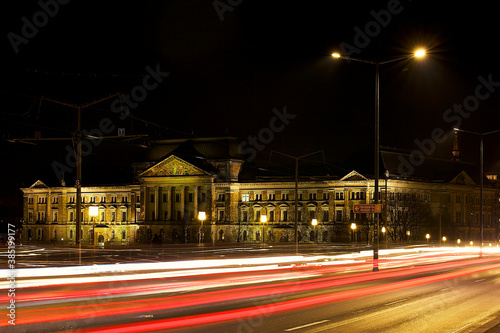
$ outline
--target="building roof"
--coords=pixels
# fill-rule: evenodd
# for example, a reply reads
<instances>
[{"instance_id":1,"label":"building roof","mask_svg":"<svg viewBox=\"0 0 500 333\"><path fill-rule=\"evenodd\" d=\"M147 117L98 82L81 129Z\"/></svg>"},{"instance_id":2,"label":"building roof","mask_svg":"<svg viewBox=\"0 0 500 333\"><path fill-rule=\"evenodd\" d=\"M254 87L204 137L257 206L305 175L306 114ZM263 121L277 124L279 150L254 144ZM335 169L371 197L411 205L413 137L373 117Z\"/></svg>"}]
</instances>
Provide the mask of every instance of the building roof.
<instances>
[{"instance_id":1,"label":"building roof","mask_svg":"<svg viewBox=\"0 0 500 333\"><path fill-rule=\"evenodd\" d=\"M238 145L237 138L233 137L216 137L212 138L193 138L181 139L161 140L151 141L151 149L146 158L150 161L157 161L164 158L176 150L176 154L182 154L187 158L194 156L202 157L208 159L216 159L241 158L241 157L238 151Z\"/></svg>"},{"instance_id":2,"label":"building roof","mask_svg":"<svg viewBox=\"0 0 500 333\"><path fill-rule=\"evenodd\" d=\"M415 155L392 152L382 152L381 155L382 164L380 172L382 178L387 169L390 174L390 178L395 178L420 181L427 181L449 183L463 172L476 184L480 184L480 172L475 164L458 161L428 157L421 155Z\"/></svg>"}]
</instances>

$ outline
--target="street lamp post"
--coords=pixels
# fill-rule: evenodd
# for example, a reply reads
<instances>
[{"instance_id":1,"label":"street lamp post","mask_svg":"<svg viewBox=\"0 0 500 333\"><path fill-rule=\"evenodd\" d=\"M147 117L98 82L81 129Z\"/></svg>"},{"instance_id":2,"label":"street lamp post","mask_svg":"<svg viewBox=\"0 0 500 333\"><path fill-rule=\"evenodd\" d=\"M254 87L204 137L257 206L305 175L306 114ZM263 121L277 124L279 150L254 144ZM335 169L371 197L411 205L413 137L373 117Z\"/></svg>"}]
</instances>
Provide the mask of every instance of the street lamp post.
<instances>
[{"instance_id":1,"label":"street lamp post","mask_svg":"<svg viewBox=\"0 0 500 333\"><path fill-rule=\"evenodd\" d=\"M202 243L203 241L203 223L206 218L206 213L204 211L200 211L198 215L198 219L200 220L201 224L199 230L199 243Z\"/></svg>"},{"instance_id":2,"label":"street lamp post","mask_svg":"<svg viewBox=\"0 0 500 333\"><path fill-rule=\"evenodd\" d=\"M89 217L91 218L92 222L93 229L92 230L93 237L92 242L93 240L93 244L95 247L95 220L98 215L98 207L96 206L89 206Z\"/></svg>"},{"instance_id":3,"label":"street lamp post","mask_svg":"<svg viewBox=\"0 0 500 333\"><path fill-rule=\"evenodd\" d=\"M375 137L375 157L374 174L375 172L374 204L378 204L379 178L379 151L380 147L379 140L379 72L379 66L381 65L415 57L424 57L426 52L423 50L418 50L411 55L385 61L372 61L364 60L342 56L338 53L333 53L331 57L366 63L375 65ZM378 261L379 241L378 237L379 223L379 219L378 214L375 214L375 219L376 221L374 231L374 249L373 258L374 262L373 271L378 271Z\"/></svg>"},{"instance_id":4,"label":"street lamp post","mask_svg":"<svg viewBox=\"0 0 500 333\"><path fill-rule=\"evenodd\" d=\"M484 133L481 133L463 130L456 128L454 128L455 131L460 132L472 134L480 136L480 249L479 256L482 257L484 232L483 209L483 192L484 184L483 180L484 176L484 158L483 141L483 137L487 135L496 133L500 131L500 129Z\"/></svg>"},{"instance_id":5,"label":"street lamp post","mask_svg":"<svg viewBox=\"0 0 500 333\"><path fill-rule=\"evenodd\" d=\"M95 220L98 215L98 207L96 206L89 206L89 217L91 218L92 222L92 236L93 250L92 263L94 263L95 253L95 238L96 240L95 231Z\"/></svg>"},{"instance_id":6,"label":"street lamp post","mask_svg":"<svg viewBox=\"0 0 500 333\"><path fill-rule=\"evenodd\" d=\"M355 238L356 240L356 230L357 226L356 223L351 223L352 235L352 239L353 243L356 243Z\"/></svg>"},{"instance_id":7,"label":"street lamp post","mask_svg":"<svg viewBox=\"0 0 500 333\"><path fill-rule=\"evenodd\" d=\"M298 254L298 170L299 160L319 153L323 153L323 163L325 163L324 151L323 150L307 154L300 156L293 156L280 152L272 150L269 159L271 159L273 153L275 153L295 160L295 186L294 197L295 201L294 220L295 220L294 227L295 253Z\"/></svg>"},{"instance_id":8,"label":"street lamp post","mask_svg":"<svg viewBox=\"0 0 500 333\"><path fill-rule=\"evenodd\" d=\"M264 239L265 233L263 232L265 232L264 228L265 224L267 221L267 215L260 215L260 221L262 224L262 242L264 245Z\"/></svg>"},{"instance_id":9,"label":"street lamp post","mask_svg":"<svg viewBox=\"0 0 500 333\"><path fill-rule=\"evenodd\" d=\"M312 222L311 222L314 229L313 228L314 232L313 230L314 234L314 241L316 244L317 240L316 228L317 224L317 219L312 219Z\"/></svg>"}]
</instances>

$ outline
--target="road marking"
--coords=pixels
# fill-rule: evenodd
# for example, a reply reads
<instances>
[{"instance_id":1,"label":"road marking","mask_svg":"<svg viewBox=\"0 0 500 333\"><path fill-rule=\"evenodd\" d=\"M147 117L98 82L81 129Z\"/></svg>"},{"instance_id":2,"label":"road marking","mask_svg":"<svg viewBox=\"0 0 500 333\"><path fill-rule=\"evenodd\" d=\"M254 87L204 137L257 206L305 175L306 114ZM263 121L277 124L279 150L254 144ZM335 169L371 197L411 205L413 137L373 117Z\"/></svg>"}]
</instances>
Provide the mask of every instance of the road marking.
<instances>
[{"instance_id":1,"label":"road marking","mask_svg":"<svg viewBox=\"0 0 500 333\"><path fill-rule=\"evenodd\" d=\"M463 331L470 326L474 324L479 324L476 326L483 328L487 328L482 326L484 325L482 324L489 322L491 322L493 318L497 317L495 316L490 314L483 317L464 326L463 326L456 330L450 333L455 333ZM483 332L482 329L481 332Z\"/></svg>"},{"instance_id":2,"label":"road marking","mask_svg":"<svg viewBox=\"0 0 500 333\"><path fill-rule=\"evenodd\" d=\"M386 306L387 306L402 302L406 301L408 299L404 298L406 299L403 299L395 301L388 303L383 304Z\"/></svg>"},{"instance_id":3,"label":"road marking","mask_svg":"<svg viewBox=\"0 0 500 333\"><path fill-rule=\"evenodd\" d=\"M479 280L475 280L475 282L480 282L485 280L487 279L477 279Z\"/></svg>"},{"instance_id":4,"label":"road marking","mask_svg":"<svg viewBox=\"0 0 500 333\"><path fill-rule=\"evenodd\" d=\"M441 289L438 291L442 292L447 291L453 288L449 287L448 287L446 288Z\"/></svg>"},{"instance_id":5,"label":"road marking","mask_svg":"<svg viewBox=\"0 0 500 333\"><path fill-rule=\"evenodd\" d=\"M284 331L292 331L307 327L314 326L312 325L317 325L326 322L330 321L328 320L324 320L320 321L303 325L302 326L298 326L293 328L287 329Z\"/></svg>"},{"instance_id":6,"label":"road marking","mask_svg":"<svg viewBox=\"0 0 500 333\"><path fill-rule=\"evenodd\" d=\"M346 325L363 320L373 317L378 316L390 311L393 311L406 306L409 304L404 304L399 306L372 313L367 315L357 317L328 325L326 327L317 329L316 330L315 332L321 332L326 331L330 332L335 328Z\"/></svg>"}]
</instances>

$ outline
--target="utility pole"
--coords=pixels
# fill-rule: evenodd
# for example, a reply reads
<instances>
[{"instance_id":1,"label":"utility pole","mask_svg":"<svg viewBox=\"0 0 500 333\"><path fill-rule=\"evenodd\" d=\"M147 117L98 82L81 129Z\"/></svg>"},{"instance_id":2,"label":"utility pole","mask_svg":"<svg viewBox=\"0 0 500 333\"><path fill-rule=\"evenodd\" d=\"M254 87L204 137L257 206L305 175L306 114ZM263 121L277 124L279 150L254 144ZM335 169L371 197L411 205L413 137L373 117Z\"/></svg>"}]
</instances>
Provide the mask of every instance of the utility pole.
<instances>
[{"instance_id":1,"label":"utility pole","mask_svg":"<svg viewBox=\"0 0 500 333\"><path fill-rule=\"evenodd\" d=\"M322 150L308 154L296 157L283 153L272 150L270 155L269 160L271 159L273 153L275 153L295 160L295 207L294 218L295 222L294 227L295 249L295 253L298 254L298 163L300 159L319 153L323 153L323 163L325 163L324 151Z\"/></svg>"},{"instance_id":2,"label":"utility pole","mask_svg":"<svg viewBox=\"0 0 500 333\"><path fill-rule=\"evenodd\" d=\"M82 153L81 149L83 136L82 137L81 120L81 111L86 108L115 97L119 98L121 103L120 93L116 93L107 97L102 98L93 102L81 105L72 104L44 97L41 97L39 105L40 108L43 100L54 103L66 106L77 110L77 129L75 135L70 138L34 138L12 139L9 141L33 144L29 141L44 141L67 140L71 140L75 143L76 177L75 185L76 191L76 215L75 219L76 227L76 245L81 249L81 224L82 220L81 207L82 199L81 201L82 176L81 171L82 157ZM116 136L88 137L91 139L128 138L126 139L148 136L146 135L118 135Z\"/></svg>"},{"instance_id":3,"label":"utility pole","mask_svg":"<svg viewBox=\"0 0 500 333\"><path fill-rule=\"evenodd\" d=\"M43 97L40 102L40 107L43 100L66 106L77 110L77 130L73 140L76 142L76 179L75 183L76 191L76 220L75 218L76 226L76 245L80 247L81 245L81 224L82 220L81 215L81 187L82 183L81 178L81 164L82 160L81 149L82 138L81 127L81 111L84 109L109 99L116 97L120 98L121 103L120 93L116 93L107 97L82 105L69 104L64 102Z\"/></svg>"}]
</instances>

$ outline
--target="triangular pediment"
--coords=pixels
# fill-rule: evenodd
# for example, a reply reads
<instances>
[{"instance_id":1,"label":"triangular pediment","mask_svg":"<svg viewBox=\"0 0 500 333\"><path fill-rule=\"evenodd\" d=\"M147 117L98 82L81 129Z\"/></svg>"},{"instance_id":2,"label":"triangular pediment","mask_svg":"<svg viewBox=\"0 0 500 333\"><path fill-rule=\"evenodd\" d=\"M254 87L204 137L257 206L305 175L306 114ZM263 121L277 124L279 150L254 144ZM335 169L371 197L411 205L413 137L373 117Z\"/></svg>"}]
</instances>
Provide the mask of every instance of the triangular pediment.
<instances>
[{"instance_id":1,"label":"triangular pediment","mask_svg":"<svg viewBox=\"0 0 500 333\"><path fill-rule=\"evenodd\" d=\"M475 183L468 175L465 171L461 171L452 181L451 179L450 184L467 185L475 185Z\"/></svg>"},{"instance_id":2,"label":"triangular pediment","mask_svg":"<svg viewBox=\"0 0 500 333\"><path fill-rule=\"evenodd\" d=\"M352 171L341 179L341 181L365 181L368 179L357 172L357 171L354 170Z\"/></svg>"},{"instance_id":3,"label":"triangular pediment","mask_svg":"<svg viewBox=\"0 0 500 333\"><path fill-rule=\"evenodd\" d=\"M29 187L32 188L47 188L49 187L40 180L37 180L34 184Z\"/></svg>"},{"instance_id":4,"label":"triangular pediment","mask_svg":"<svg viewBox=\"0 0 500 333\"><path fill-rule=\"evenodd\" d=\"M193 176L208 175L209 173L173 155L172 155L154 165L143 172L139 177L155 177L178 176Z\"/></svg>"}]
</instances>

